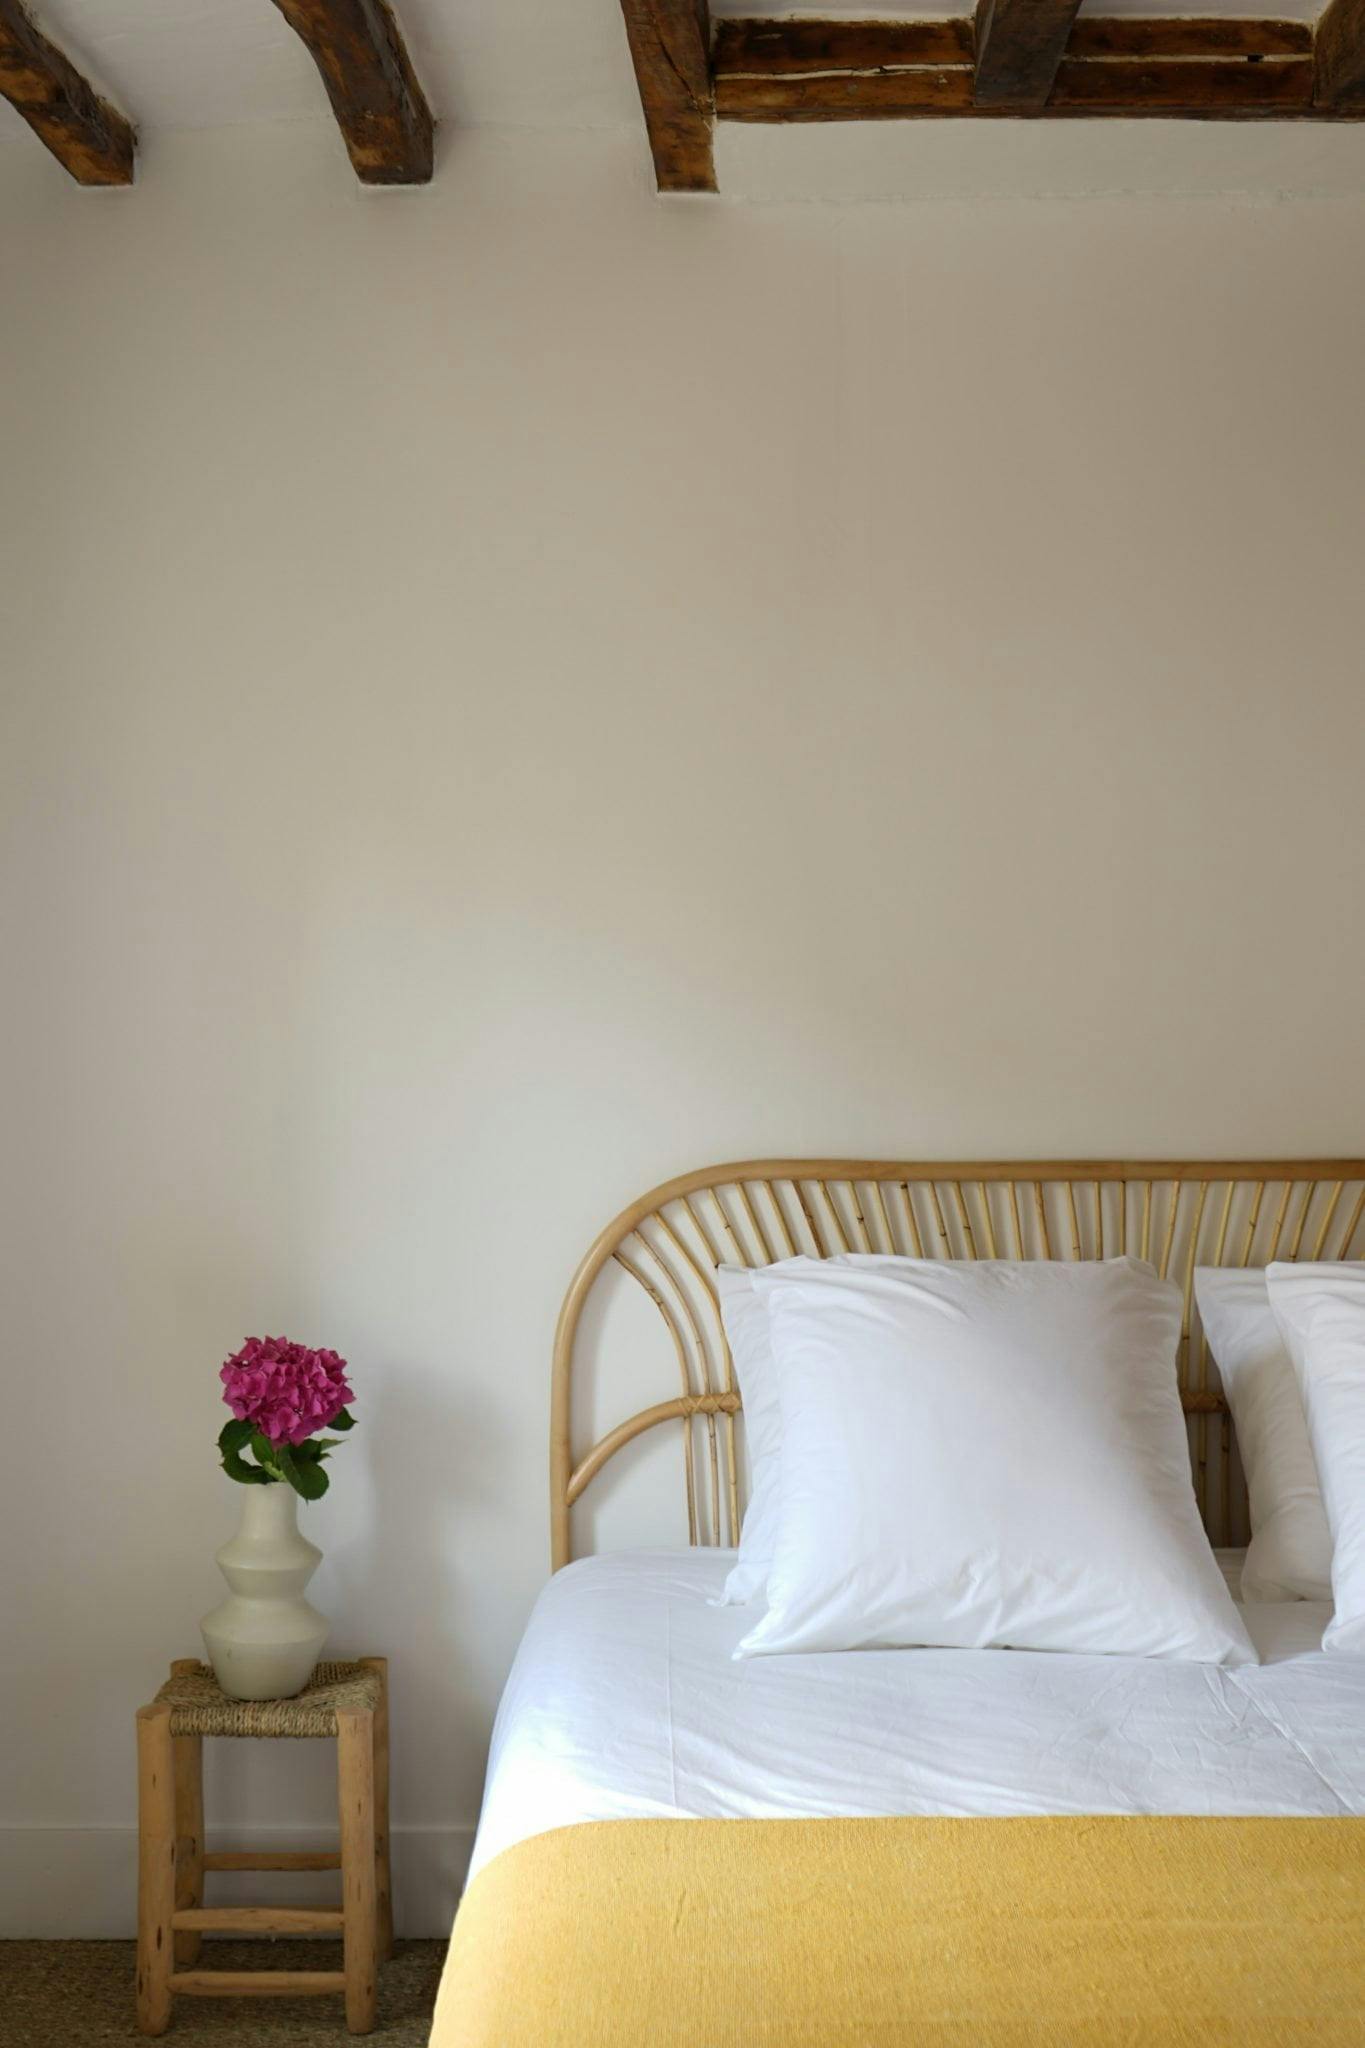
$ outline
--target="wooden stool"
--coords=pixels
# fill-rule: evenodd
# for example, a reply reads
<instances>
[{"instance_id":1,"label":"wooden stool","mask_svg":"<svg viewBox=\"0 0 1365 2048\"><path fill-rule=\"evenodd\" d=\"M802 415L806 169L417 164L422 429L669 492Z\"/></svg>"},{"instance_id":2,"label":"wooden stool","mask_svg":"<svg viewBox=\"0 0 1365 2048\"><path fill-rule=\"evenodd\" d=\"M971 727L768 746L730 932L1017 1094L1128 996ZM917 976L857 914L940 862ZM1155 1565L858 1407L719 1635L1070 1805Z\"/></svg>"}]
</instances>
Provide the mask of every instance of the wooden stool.
<instances>
[{"instance_id":1,"label":"wooden stool","mask_svg":"<svg viewBox=\"0 0 1365 2048\"><path fill-rule=\"evenodd\" d=\"M137 2017L142 2033L161 2034L169 2027L174 1995L285 1995L344 1992L347 2026L352 2033L368 2032L375 2023L378 1963L393 1952L388 1822L388 1715L387 1660L369 1657L354 1663L320 1663L303 1692L293 1699L244 1703L225 1696L209 1668L195 1660L177 1660L154 1702L138 1710L139 1838ZM248 1852L206 1853L203 1840L202 1741L205 1736L335 1738L338 1750L340 1853ZM204 1931L264 1934L333 1933L343 1941L343 1970L233 1972L194 1968ZM205 1907L204 1873L216 1870L339 1870L342 1877L342 1908Z\"/></svg>"}]
</instances>

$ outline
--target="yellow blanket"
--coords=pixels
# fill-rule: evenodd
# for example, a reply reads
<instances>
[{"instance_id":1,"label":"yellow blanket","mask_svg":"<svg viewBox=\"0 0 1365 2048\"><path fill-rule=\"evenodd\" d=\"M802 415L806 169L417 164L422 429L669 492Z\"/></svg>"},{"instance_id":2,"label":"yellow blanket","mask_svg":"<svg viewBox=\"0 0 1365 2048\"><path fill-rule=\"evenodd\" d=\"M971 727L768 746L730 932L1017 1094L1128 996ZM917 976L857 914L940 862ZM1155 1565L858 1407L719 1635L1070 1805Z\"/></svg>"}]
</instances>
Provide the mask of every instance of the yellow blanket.
<instances>
[{"instance_id":1,"label":"yellow blanket","mask_svg":"<svg viewBox=\"0 0 1365 2048\"><path fill-rule=\"evenodd\" d=\"M1356 1819L1051 1818L620 1821L565 1828L509 1848L475 1878L458 1916L436 2012L432 2048L852 2048L1053 2048L1284 2048L1365 2048L1365 1831Z\"/></svg>"}]
</instances>

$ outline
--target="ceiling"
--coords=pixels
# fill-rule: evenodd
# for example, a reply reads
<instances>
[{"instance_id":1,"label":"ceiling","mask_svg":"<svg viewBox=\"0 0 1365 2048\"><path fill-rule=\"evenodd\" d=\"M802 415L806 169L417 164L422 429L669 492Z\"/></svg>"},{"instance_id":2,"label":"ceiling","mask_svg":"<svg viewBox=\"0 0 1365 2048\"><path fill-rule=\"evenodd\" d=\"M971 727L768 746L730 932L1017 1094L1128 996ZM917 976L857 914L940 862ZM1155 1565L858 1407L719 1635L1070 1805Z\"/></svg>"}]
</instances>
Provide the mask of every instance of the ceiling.
<instances>
[{"instance_id":1,"label":"ceiling","mask_svg":"<svg viewBox=\"0 0 1365 2048\"><path fill-rule=\"evenodd\" d=\"M330 117L313 60L270 0L33 0L30 10L38 24L143 131ZM436 118L450 122L568 128L639 124L639 103L617 0L396 0L396 14ZM830 0L812 9L769 7L747 0L713 0L712 15L788 14L933 17L968 13L967 0L926 0L914 6L889 7L864 0ZM1319 11L1320 0L1201 0L1200 14L1304 18ZM1146 0L1083 0L1086 10L1109 15L1181 12ZM32 138L18 114L0 100L0 139Z\"/></svg>"}]
</instances>

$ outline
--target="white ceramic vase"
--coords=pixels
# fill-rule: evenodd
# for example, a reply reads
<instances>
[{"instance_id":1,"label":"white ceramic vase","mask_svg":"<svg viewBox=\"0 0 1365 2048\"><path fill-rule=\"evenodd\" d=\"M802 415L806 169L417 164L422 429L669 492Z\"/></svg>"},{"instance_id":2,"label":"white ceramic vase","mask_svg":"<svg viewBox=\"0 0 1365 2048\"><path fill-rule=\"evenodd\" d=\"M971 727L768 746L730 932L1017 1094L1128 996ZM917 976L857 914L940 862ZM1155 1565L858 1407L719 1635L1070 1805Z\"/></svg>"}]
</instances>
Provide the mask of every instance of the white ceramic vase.
<instances>
[{"instance_id":1,"label":"white ceramic vase","mask_svg":"<svg viewBox=\"0 0 1365 2048\"><path fill-rule=\"evenodd\" d=\"M241 1524L235 1535L215 1554L230 1590L227 1598L200 1622L207 1651L220 1687L232 1698L255 1700L293 1697L307 1684L327 1636L328 1623L302 1595L323 1556L300 1532L297 1525L297 1494L289 1484L246 1485Z\"/></svg>"}]
</instances>

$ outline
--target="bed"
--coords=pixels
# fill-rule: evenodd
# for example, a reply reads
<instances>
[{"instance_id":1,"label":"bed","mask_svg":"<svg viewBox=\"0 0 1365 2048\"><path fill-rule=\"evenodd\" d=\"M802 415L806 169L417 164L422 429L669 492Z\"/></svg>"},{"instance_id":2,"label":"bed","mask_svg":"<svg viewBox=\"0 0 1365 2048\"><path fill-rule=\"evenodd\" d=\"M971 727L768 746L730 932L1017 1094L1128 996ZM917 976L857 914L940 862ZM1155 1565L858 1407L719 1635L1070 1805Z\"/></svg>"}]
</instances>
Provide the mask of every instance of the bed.
<instances>
[{"instance_id":1,"label":"bed","mask_svg":"<svg viewBox=\"0 0 1365 2048\"><path fill-rule=\"evenodd\" d=\"M901 1163L768 1161L694 1174L643 1197L601 1234L570 1287L556 1341L552 1435L553 1576L532 1614L499 1710L475 1852L437 2008L434 2048L520 2048L520 2043L976 2043L1359 2042L1365 2038L1365 1848L1365 1659L1322 1652L1328 1607L1295 1600L1243 1609L1261 1662L1228 1668L1146 1659L927 1648L736 1660L730 1654L752 1616L717 1604L739 1526L744 1467L736 1393L710 1277L719 1263L764 1264L796 1251L891 1250L926 1257L1096 1258L1121 1249L1143 1255L1184 1286L1179 1368L1196 1494L1234 1591L1247 1518L1235 1443L1192 1298L1195 1265L1355 1257L1365 1205L1365 1163L910 1166ZM608 1264L642 1288L664 1328L678 1382L574 1451L594 1293ZM687 1546L573 1557L585 1494L619 1452L659 1429L675 1432Z\"/></svg>"}]
</instances>

